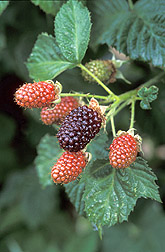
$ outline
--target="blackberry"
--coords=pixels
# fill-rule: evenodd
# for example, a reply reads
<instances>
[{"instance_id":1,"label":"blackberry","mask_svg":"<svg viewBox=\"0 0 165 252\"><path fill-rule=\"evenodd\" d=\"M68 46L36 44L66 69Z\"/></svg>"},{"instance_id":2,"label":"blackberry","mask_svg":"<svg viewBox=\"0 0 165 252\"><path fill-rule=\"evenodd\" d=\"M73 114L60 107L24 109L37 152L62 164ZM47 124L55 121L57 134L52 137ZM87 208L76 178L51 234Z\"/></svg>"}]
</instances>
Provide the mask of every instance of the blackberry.
<instances>
[{"instance_id":1,"label":"blackberry","mask_svg":"<svg viewBox=\"0 0 165 252\"><path fill-rule=\"evenodd\" d=\"M140 150L138 140L136 137L137 135L135 137L131 135L126 132L122 132L120 135L115 138L110 146L109 159L112 166L112 167L117 169L126 168L130 166L136 159L137 155Z\"/></svg>"},{"instance_id":2,"label":"blackberry","mask_svg":"<svg viewBox=\"0 0 165 252\"><path fill-rule=\"evenodd\" d=\"M59 89L58 82L54 83L53 81L49 80L45 81L43 81L31 83L23 84L15 93L15 100L17 104L23 107L28 108L40 108L50 106L52 102L53 102L58 98L60 90Z\"/></svg>"},{"instance_id":3,"label":"blackberry","mask_svg":"<svg viewBox=\"0 0 165 252\"><path fill-rule=\"evenodd\" d=\"M85 167L87 162L85 155L82 151L74 153L73 151L72 153L67 151L62 154L62 155L57 161L57 162L53 167L51 172L51 176L54 182L55 183L59 183L66 184L70 182L76 180L79 175Z\"/></svg>"},{"instance_id":4,"label":"blackberry","mask_svg":"<svg viewBox=\"0 0 165 252\"><path fill-rule=\"evenodd\" d=\"M84 105L79 107L78 108L71 111L68 116L66 116L57 134L57 137L59 141L60 146L65 150L72 152L77 152L85 148L85 147L95 136L99 131L101 127L102 121L101 115L96 111Z\"/></svg>"}]
</instances>

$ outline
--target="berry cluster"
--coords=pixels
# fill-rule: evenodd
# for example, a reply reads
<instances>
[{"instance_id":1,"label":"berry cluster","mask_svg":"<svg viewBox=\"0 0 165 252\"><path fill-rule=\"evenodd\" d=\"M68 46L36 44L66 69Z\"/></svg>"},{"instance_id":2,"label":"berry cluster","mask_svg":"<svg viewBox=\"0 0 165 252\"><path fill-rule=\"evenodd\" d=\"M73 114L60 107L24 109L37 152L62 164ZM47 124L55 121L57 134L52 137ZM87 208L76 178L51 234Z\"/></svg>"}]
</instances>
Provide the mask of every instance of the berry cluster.
<instances>
[{"instance_id":1,"label":"berry cluster","mask_svg":"<svg viewBox=\"0 0 165 252\"><path fill-rule=\"evenodd\" d=\"M50 109L47 107L42 109L41 114L41 120L42 120L44 124L49 125L53 124L53 123L57 124L61 124L63 120L71 111L79 106L78 100L73 97L62 97L61 100L62 101L53 108L55 109Z\"/></svg>"},{"instance_id":2,"label":"berry cluster","mask_svg":"<svg viewBox=\"0 0 165 252\"><path fill-rule=\"evenodd\" d=\"M115 138L110 146L109 158L110 162L113 168L126 168L128 167L136 160L137 154L139 150L138 142L136 141L134 137L129 134L125 132L126 133L123 133L117 137Z\"/></svg>"},{"instance_id":3,"label":"berry cluster","mask_svg":"<svg viewBox=\"0 0 165 252\"><path fill-rule=\"evenodd\" d=\"M28 108L40 108L48 106L50 106L53 101L57 99L59 92L59 90L57 86L51 81L39 81L41 82L37 82L25 84L18 89L15 94L15 100L17 104L23 107Z\"/></svg>"},{"instance_id":4,"label":"berry cluster","mask_svg":"<svg viewBox=\"0 0 165 252\"><path fill-rule=\"evenodd\" d=\"M102 120L101 116L99 116L98 112L84 105L79 107L78 108L71 111L68 116L66 116L58 132L57 137L59 141L60 146L65 150L72 152L76 152L81 150L85 148L85 146L89 143L91 139L93 139L100 129L101 128Z\"/></svg>"},{"instance_id":5,"label":"berry cluster","mask_svg":"<svg viewBox=\"0 0 165 252\"><path fill-rule=\"evenodd\" d=\"M79 106L78 100L72 97L65 97L61 98L61 102L52 109L50 107L53 103L59 99L60 87L61 83L50 81L42 81L37 83L37 82L25 84L16 91L15 96L15 100L19 106L27 108L42 108L41 114L41 118L44 123L48 125L55 123L58 124L62 124L57 134L57 137L60 145L65 151L53 167L51 173L52 180L56 183L66 184L76 179L85 167L87 163L87 160L83 151L82 151L86 146L96 135L100 131L101 125L105 123L104 113L96 100L92 98L88 106ZM121 131L113 141L110 147L109 158L111 166L118 169L129 167L136 159L137 154L140 150L138 137L134 136L128 132ZM95 64L100 64L100 62L95 62Z\"/></svg>"},{"instance_id":6,"label":"berry cluster","mask_svg":"<svg viewBox=\"0 0 165 252\"><path fill-rule=\"evenodd\" d=\"M62 155L58 160L56 164L53 167L51 172L51 176L54 182L55 183L59 183L66 184L70 182L75 180L79 175L82 171L83 168L85 168L86 164L87 161L83 152L82 151L78 152L69 152L67 151L62 154Z\"/></svg>"}]
</instances>

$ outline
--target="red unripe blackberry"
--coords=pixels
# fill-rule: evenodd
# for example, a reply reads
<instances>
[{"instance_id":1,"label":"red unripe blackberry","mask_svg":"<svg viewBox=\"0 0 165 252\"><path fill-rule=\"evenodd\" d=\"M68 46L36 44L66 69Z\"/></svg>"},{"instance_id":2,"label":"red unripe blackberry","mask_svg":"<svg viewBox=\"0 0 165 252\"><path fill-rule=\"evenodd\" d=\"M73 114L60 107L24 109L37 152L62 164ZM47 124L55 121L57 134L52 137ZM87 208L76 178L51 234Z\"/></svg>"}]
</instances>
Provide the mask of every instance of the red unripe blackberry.
<instances>
[{"instance_id":1,"label":"red unripe blackberry","mask_svg":"<svg viewBox=\"0 0 165 252\"><path fill-rule=\"evenodd\" d=\"M109 159L111 164L113 168L126 168L128 167L136 160L137 154L139 150L139 146L137 141L134 137L129 134L125 132L126 133L123 133L114 139L111 145L110 146Z\"/></svg>"},{"instance_id":2,"label":"red unripe blackberry","mask_svg":"<svg viewBox=\"0 0 165 252\"><path fill-rule=\"evenodd\" d=\"M39 81L41 82L36 82L32 83L24 84L16 91L15 96L15 100L17 104L23 107L28 108L40 108L48 106L50 106L52 102L56 100L58 98L59 90L59 89L56 84L55 85L53 81Z\"/></svg>"},{"instance_id":3,"label":"red unripe blackberry","mask_svg":"<svg viewBox=\"0 0 165 252\"><path fill-rule=\"evenodd\" d=\"M65 118L57 134L57 137L59 141L60 146L65 150L67 150L71 152L76 152L81 150L85 148L85 147L95 136L99 131L101 127L102 121L102 119L98 112L84 105L85 106L81 106L76 109L72 110Z\"/></svg>"},{"instance_id":4,"label":"red unripe blackberry","mask_svg":"<svg viewBox=\"0 0 165 252\"><path fill-rule=\"evenodd\" d=\"M82 151L78 152L69 152L67 151L62 154L62 155L58 160L56 164L53 167L51 172L51 176L54 182L55 183L59 183L66 184L70 182L75 180L79 175L82 171L83 168L85 168L87 161L85 155Z\"/></svg>"},{"instance_id":5,"label":"red unripe blackberry","mask_svg":"<svg viewBox=\"0 0 165 252\"><path fill-rule=\"evenodd\" d=\"M53 123L57 124L61 124L63 120L71 111L79 106L78 100L73 97L62 97L61 100L62 101L53 108L55 109L51 109L47 108L48 107L42 109L41 114L41 118L44 124L49 125L53 124Z\"/></svg>"}]
</instances>

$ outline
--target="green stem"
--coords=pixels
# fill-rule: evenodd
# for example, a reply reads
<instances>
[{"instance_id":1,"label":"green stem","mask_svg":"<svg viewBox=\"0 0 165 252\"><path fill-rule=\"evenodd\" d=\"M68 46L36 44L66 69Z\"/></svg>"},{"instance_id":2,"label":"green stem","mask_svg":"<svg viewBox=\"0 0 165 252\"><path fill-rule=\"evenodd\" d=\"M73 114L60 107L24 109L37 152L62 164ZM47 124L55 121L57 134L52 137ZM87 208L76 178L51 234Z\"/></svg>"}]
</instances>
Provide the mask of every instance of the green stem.
<instances>
[{"instance_id":1,"label":"green stem","mask_svg":"<svg viewBox=\"0 0 165 252\"><path fill-rule=\"evenodd\" d=\"M113 116L116 116L122 109L128 105L130 101L128 100L124 102L123 102L119 108L113 113Z\"/></svg>"},{"instance_id":2,"label":"green stem","mask_svg":"<svg viewBox=\"0 0 165 252\"><path fill-rule=\"evenodd\" d=\"M116 109L119 105L121 102L122 101L117 101L113 103L110 107L110 109L106 116L108 122L108 118L111 116L112 116Z\"/></svg>"},{"instance_id":3,"label":"green stem","mask_svg":"<svg viewBox=\"0 0 165 252\"><path fill-rule=\"evenodd\" d=\"M165 74L165 72L161 72L161 73L148 81L138 87L138 89L142 88L143 87L147 87L155 83L161 79Z\"/></svg>"},{"instance_id":4,"label":"green stem","mask_svg":"<svg viewBox=\"0 0 165 252\"><path fill-rule=\"evenodd\" d=\"M107 96L94 95L88 94L73 93L61 93L60 96L63 97L68 96L83 97L94 98L92 97L99 99L105 99L106 101L107 97Z\"/></svg>"},{"instance_id":5,"label":"green stem","mask_svg":"<svg viewBox=\"0 0 165 252\"><path fill-rule=\"evenodd\" d=\"M131 97L137 96L138 90L142 88L143 87L147 87L154 84L162 78L165 74L164 72L161 72L161 73L148 81L142 84L137 88L134 90L129 91L122 94L118 96L118 98L121 102L122 101L132 98ZM138 99L140 100L138 96L136 99L138 100Z\"/></svg>"},{"instance_id":6,"label":"green stem","mask_svg":"<svg viewBox=\"0 0 165 252\"><path fill-rule=\"evenodd\" d=\"M82 70L86 71L89 75L95 79L98 84L102 86L107 93L112 96L113 100L118 100L118 96L113 93L105 84L101 81L91 72L83 65L81 64L76 65L82 69Z\"/></svg>"},{"instance_id":7,"label":"green stem","mask_svg":"<svg viewBox=\"0 0 165 252\"><path fill-rule=\"evenodd\" d=\"M138 91L137 89L133 90L132 90L124 93L118 96L121 101L124 101L131 98L132 97L136 96Z\"/></svg>"},{"instance_id":8,"label":"green stem","mask_svg":"<svg viewBox=\"0 0 165 252\"><path fill-rule=\"evenodd\" d=\"M113 136L114 137L116 137L116 133L114 121L114 117L112 116L110 117L111 121L111 125Z\"/></svg>"},{"instance_id":9,"label":"green stem","mask_svg":"<svg viewBox=\"0 0 165 252\"><path fill-rule=\"evenodd\" d=\"M131 109L131 118L130 125L129 129L132 129L134 125L135 113L135 105L136 101L134 100L132 100Z\"/></svg>"},{"instance_id":10,"label":"green stem","mask_svg":"<svg viewBox=\"0 0 165 252\"><path fill-rule=\"evenodd\" d=\"M134 7L133 4L132 0L128 0L129 7L132 11Z\"/></svg>"}]
</instances>

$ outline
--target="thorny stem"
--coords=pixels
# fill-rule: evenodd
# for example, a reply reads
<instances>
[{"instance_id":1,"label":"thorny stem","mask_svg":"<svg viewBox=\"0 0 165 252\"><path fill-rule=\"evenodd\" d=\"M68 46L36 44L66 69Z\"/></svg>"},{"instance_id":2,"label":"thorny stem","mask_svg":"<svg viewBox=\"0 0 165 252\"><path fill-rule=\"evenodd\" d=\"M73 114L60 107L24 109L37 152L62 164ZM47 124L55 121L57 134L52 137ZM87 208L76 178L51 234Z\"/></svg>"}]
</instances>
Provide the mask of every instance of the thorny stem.
<instances>
[{"instance_id":1,"label":"thorny stem","mask_svg":"<svg viewBox=\"0 0 165 252\"><path fill-rule=\"evenodd\" d=\"M135 112L135 105L136 101L134 100L132 100L131 109L131 118L130 125L129 129L133 128L134 124Z\"/></svg>"},{"instance_id":2,"label":"thorny stem","mask_svg":"<svg viewBox=\"0 0 165 252\"><path fill-rule=\"evenodd\" d=\"M62 96L66 97L64 96L70 96L81 97L94 98L92 97L99 99L105 99L106 101L107 97L107 96L94 95L88 94L74 93L62 93L60 94L61 98Z\"/></svg>"},{"instance_id":3,"label":"thorny stem","mask_svg":"<svg viewBox=\"0 0 165 252\"><path fill-rule=\"evenodd\" d=\"M128 0L129 7L132 11L134 7L133 8L133 4L132 0Z\"/></svg>"},{"instance_id":4,"label":"thorny stem","mask_svg":"<svg viewBox=\"0 0 165 252\"><path fill-rule=\"evenodd\" d=\"M90 71L83 65L81 64L76 65L85 71L92 77L96 80L96 82L104 88L104 90L108 92L109 94L110 95L111 95L113 100L118 100L118 96L113 93L105 84L101 81Z\"/></svg>"}]
</instances>

